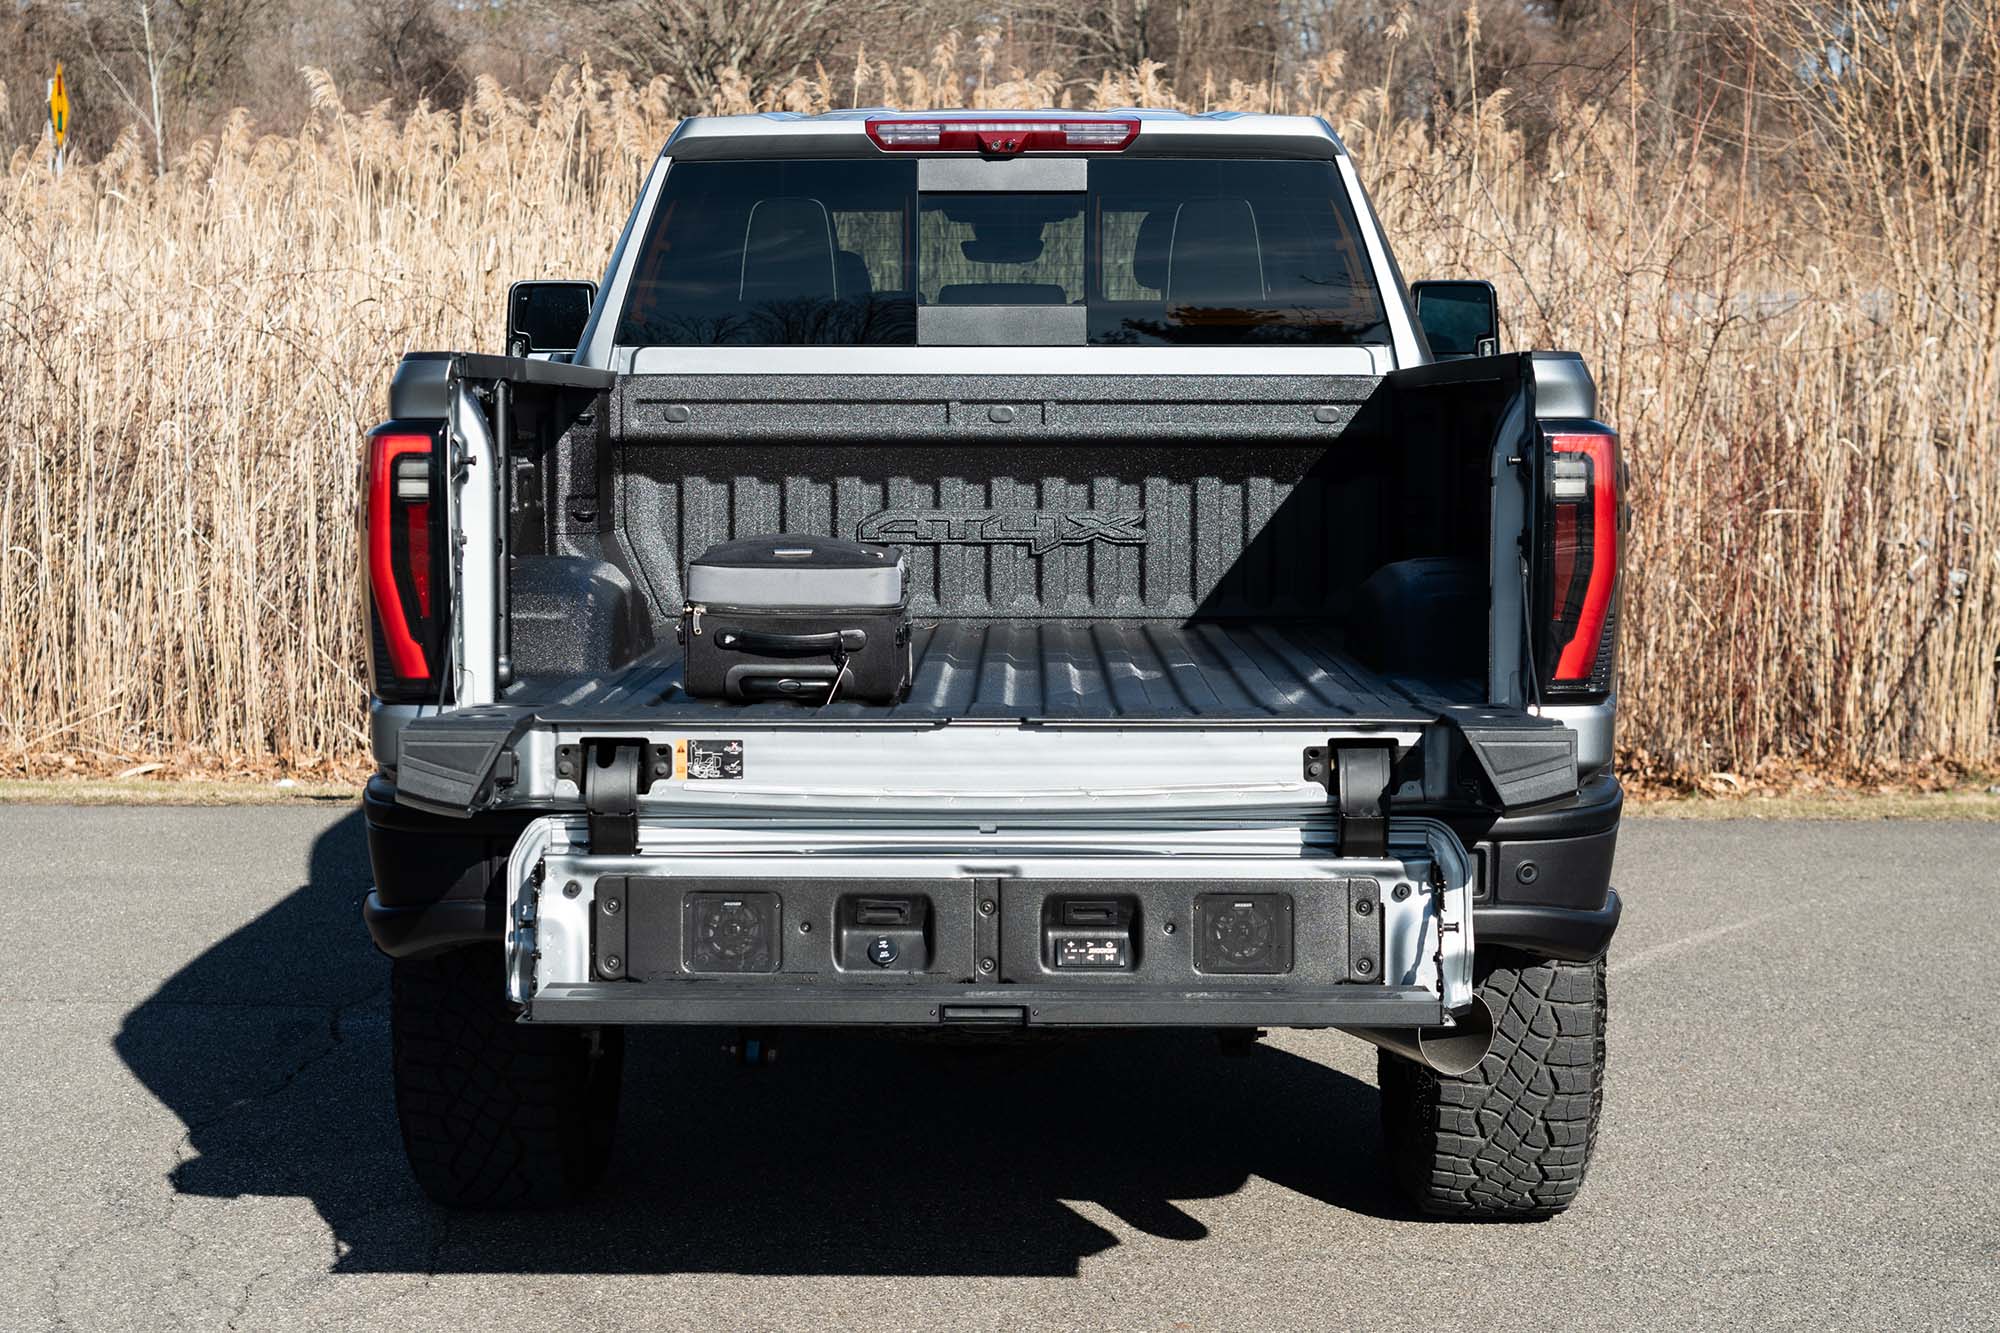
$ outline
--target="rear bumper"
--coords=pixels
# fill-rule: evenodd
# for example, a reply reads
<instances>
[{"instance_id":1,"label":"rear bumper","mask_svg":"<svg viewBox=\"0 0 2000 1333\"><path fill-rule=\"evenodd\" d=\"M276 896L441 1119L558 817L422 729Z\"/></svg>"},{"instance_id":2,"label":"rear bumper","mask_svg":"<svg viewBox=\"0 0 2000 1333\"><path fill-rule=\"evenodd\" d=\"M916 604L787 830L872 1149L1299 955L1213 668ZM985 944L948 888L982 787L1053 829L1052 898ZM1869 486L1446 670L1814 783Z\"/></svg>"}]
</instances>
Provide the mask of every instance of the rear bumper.
<instances>
[{"instance_id":1,"label":"rear bumper","mask_svg":"<svg viewBox=\"0 0 2000 1333\"><path fill-rule=\"evenodd\" d=\"M547 986L537 993L530 1015L537 1022L600 1025L646 1024L781 1027L807 1026L1024 1028L1029 1027L1429 1027L1445 1021L1437 994L1429 989L1343 986L1224 993L1163 987L1122 989L1019 985L992 987L946 985L842 988L836 996L818 984L725 985L683 981L634 984L608 982Z\"/></svg>"},{"instance_id":2,"label":"rear bumper","mask_svg":"<svg viewBox=\"0 0 2000 1333\"><path fill-rule=\"evenodd\" d=\"M1573 800L1512 815L1450 823L1481 860L1481 887L1474 904L1482 946L1507 948L1535 957L1581 962L1600 957L1607 951L1621 918L1622 904L1611 883L1617 838L1622 818L1623 791L1614 776L1604 773L1588 781Z\"/></svg>"},{"instance_id":3,"label":"rear bumper","mask_svg":"<svg viewBox=\"0 0 2000 1333\"><path fill-rule=\"evenodd\" d=\"M499 941L505 933L504 875L509 853L529 821L526 817L486 815L465 820L431 815L398 803L393 782L378 773L365 786L362 802L374 884L364 901L363 918L377 947L392 957L423 956L474 943Z\"/></svg>"},{"instance_id":4,"label":"rear bumper","mask_svg":"<svg viewBox=\"0 0 2000 1333\"><path fill-rule=\"evenodd\" d=\"M1606 888L1604 904L1596 909L1526 905L1491 904L1474 908L1479 941L1483 948L1502 947L1542 958L1576 962L1592 961L1606 953L1621 917L1622 903L1615 889Z\"/></svg>"},{"instance_id":5,"label":"rear bumper","mask_svg":"<svg viewBox=\"0 0 2000 1333\"><path fill-rule=\"evenodd\" d=\"M1615 778L1605 775L1590 780L1576 797L1558 804L1504 816L1473 819L1447 818L1454 830L1486 862L1481 904L1562 908L1594 912L1605 905L1622 813L1623 793Z\"/></svg>"},{"instance_id":6,"label":"rear bumper","mask_svg":"<svg viewBox=\"0 0 2000 1333\"><path fill-rule=\"evenodd\" d=\"M501 942L505 934L504 907L479 900L442 900L428 904L398 905L384 902L379 889L371 889L363 900L362 916L376 947L391 958L426 956L473 944Z\"/></svg>"}]
</instances>

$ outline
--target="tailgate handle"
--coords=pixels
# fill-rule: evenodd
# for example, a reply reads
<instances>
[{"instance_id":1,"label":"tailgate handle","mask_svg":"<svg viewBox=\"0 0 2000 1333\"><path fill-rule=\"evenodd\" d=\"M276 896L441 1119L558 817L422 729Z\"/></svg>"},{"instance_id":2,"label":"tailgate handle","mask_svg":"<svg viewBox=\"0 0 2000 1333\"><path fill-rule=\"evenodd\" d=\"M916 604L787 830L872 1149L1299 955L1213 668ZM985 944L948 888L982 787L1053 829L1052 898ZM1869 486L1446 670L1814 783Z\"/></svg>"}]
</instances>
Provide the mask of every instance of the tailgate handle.
<instances>
[{"instance_id":1,"label":"tailgate handle","mask_svg":"<svg viewBox=\"0 0 2000 1333\"><path fill-rule=\"evenodd\" d=\"M912 904L906 899L861 898L856 902L856 924L881 926L886 925L900 926L909 924Z\"/></svg>"},{"instance_id":2,"label":"tailgate handle","mask_svg":"<svg viewBox=\"0 0 2000 1333\"><path fill-rule=\"evenodd\" d=\"M1025 1026L1027 1022L1027 1010L1025 1006L1011 1005L947 1005L941 1006L941 1020L944 1024L991 1026Z\"/></svg>"},{"instance_id":3,"label":"tailgate handle","mask_svg":"<svg viewBox=\"0 0 2000 1333\"><path fill-rule=\"evenodd\" d=\"M1109 900L1072 900L1064 904L1064 925L1114 925L1118 923L1117 904Z\"/></svg>"}]
</instances>

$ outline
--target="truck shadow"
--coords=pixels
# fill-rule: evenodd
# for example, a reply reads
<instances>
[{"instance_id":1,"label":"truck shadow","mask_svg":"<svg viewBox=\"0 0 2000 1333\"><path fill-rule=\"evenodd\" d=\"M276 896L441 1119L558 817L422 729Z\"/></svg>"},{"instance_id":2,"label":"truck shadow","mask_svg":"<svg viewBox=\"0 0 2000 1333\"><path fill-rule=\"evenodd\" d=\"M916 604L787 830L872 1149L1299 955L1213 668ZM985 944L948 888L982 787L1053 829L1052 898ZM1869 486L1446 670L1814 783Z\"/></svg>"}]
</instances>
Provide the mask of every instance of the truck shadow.
<instances>
[{"instance_id":1,"label":"truck shadow","mask_svg":"<svg viewBox=\"0 0 2000 1333\"><path fill-rule=\"evenodd\" d=\"M1090 1206L1150 1236L1200 1243L1209 1231L1179 1203L1230 1196L1258 1176L1324 1204L1402 1217L1379 1163L1375 1087L1267 1044L1230 1058L1207 1033L1159 1033L973 1046L845 1034L780 1034L775 1064L743 1070L723 1055L721 1032L646 1030L633 1033L611 1177L585 1204L542 1214L451 1215L424 1202L403 1166L388 1075L387 964L374 953L357 918L369 871L358 811L324 831L313 848L309 881L202 954L124 1017L115 1048L131 1070L188 1128L183 1160L169 1176L177 1193L212 1198L304 1196L333 1231L335 1272L446 1272L1075 1275L1083 1258L1121 1243Z\"/></svg>"}]
</instances>

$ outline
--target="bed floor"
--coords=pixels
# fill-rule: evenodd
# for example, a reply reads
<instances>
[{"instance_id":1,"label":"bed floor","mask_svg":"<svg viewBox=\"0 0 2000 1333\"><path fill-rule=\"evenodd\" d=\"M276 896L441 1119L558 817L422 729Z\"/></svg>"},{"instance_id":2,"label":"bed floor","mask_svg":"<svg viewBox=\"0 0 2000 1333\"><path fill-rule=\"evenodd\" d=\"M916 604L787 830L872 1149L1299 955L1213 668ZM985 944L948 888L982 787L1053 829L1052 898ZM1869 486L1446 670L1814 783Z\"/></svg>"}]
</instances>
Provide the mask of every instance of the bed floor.
<instances>
[{"instance_id":1,"label":"bed floor","mask_svg":"<svg viewBox=\"0 0 2000 1333\"><path fill-rule=\"evenodd\" d=\"M598 681L531 681L504 701L531 705L545 723L574 724L598 721L913 724L966 720L1123 723L1426 722L1455 707L1477 704L1484 693L1479 682L1376 673L1342 648L1334 626L1310 622L1018 621L943 620L914 626L915 679L908 697L893 706L838 700L816 707L781 700L746 704L691 698L682 689L678 649L668 647Z\"/></svg>"}]
</instances>

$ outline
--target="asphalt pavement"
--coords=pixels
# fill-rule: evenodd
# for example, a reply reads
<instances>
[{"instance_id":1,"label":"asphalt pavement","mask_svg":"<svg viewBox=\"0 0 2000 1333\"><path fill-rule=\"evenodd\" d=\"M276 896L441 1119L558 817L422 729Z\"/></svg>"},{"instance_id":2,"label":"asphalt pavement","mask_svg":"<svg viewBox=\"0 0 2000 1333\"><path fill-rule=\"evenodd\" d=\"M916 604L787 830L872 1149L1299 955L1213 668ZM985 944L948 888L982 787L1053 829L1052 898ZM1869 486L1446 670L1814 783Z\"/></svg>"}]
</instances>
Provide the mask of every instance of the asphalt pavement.
<instances>
[{"instance_id":1,"label":"asphalt pavement","mask_svg":"<svg viewBox=\"0 0 2000 1333\"><path fill-rule=\"evenodd\" d=\"M1394 1200L1379 1162L1373 1048L1336 1033L1276 1033L1243 1057L1192 1034L980 1050L833 1035L787 1041L772 1068L733 1067L713 1034L646 1031L634 1037L612 1178L586 1206L535 1215L448 1215L425 1204L404 1170L388 1085L387 971L357 919L368 876L360 817L348 809L0 808L7 967L0 974L0 1328L1026 1328L2000 1327L2000 825L1630 821L1616 867L1628 912L1612 956L1610 1074L1596 1163L1578 1206L1545 1224L1467 1226L1418 1220Z\"/></svg>"}]
</instances>

